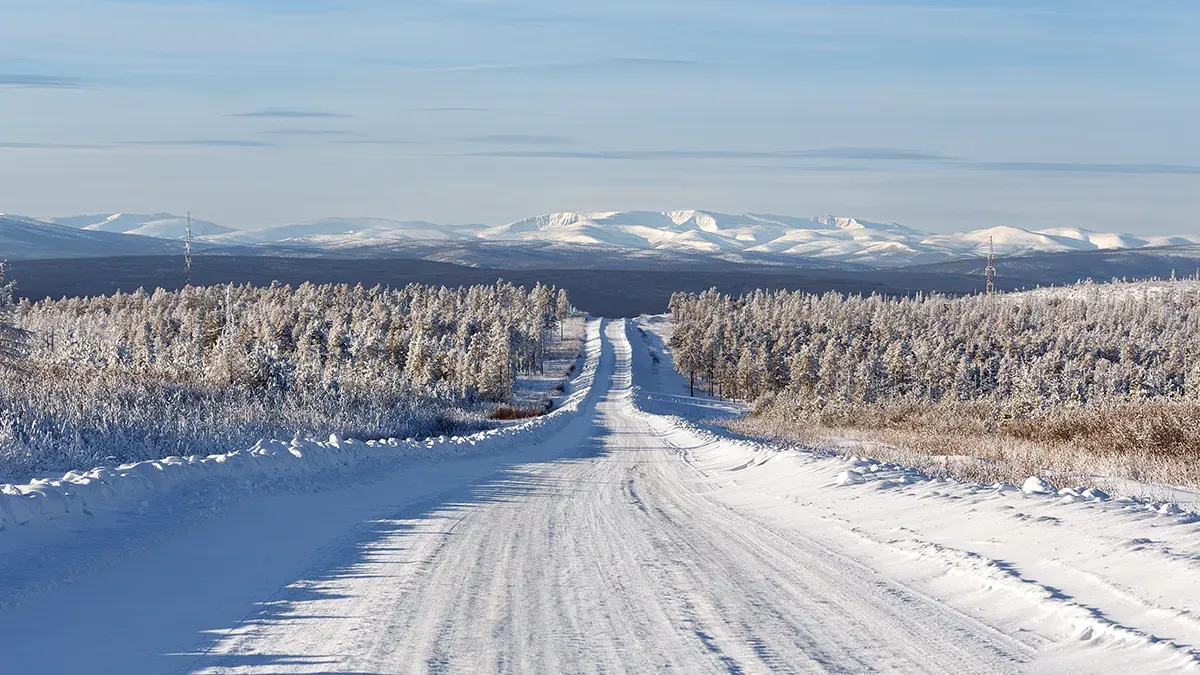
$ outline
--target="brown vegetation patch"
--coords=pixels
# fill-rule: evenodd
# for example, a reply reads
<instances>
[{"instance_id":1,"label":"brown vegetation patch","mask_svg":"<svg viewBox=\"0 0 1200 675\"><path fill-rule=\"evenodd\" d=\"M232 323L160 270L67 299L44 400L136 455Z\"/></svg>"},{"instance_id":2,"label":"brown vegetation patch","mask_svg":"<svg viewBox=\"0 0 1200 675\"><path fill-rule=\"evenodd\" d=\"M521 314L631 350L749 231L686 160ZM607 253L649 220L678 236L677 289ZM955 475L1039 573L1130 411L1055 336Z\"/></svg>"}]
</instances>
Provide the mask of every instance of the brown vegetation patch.
<instances>
[{"instance_id":1,"label":"brown vegetation patch","mask_svg":"<svg viewBox=\"0 0 1200 675\"><path fill-rule=\"evenodd\" d=\"M490 419L504 421L528 419L542 416L546 411L534 408L520 408L504 404L496 407L489 416Z\"/></svg>"},{"instance_id":2,"label":"brown vegetation patch","mask_svg":"<svg viewBox=\"0 0 1200 675\"><path fill-rule=\"evenodd\" d=\"M820 445L838 445L843 439L867 445L861 452L878 458L910 464L932 475L952 476L964 480L1018 482L1031 475L1055 475L1063 485L1103 482L1106 477L1200 488L1200 402L1177 400L1160 400L1150 402L1066 407L1017 415L989 402L956 402L936 404L913 402L889 405L838 405L810 411L769 409L729 424L742 433Z\"/></svg>"}]
</instances>

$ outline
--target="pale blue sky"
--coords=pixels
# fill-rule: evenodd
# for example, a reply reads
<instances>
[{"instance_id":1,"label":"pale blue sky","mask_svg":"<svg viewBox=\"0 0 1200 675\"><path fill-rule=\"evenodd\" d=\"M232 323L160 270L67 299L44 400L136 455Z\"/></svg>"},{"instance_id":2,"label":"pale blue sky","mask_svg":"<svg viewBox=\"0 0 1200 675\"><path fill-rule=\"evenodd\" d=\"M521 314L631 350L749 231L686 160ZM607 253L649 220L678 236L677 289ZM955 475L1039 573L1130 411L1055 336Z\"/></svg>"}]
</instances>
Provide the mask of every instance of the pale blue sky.
<instances>
[{"instance_id":1,"label":"pale blue sky","mask_svg":"<svg viewBox=\"0 0 1200 675\"><path fill-rule=\"evenodd\" d=\"M239 228L336 215L496 223L556 210L698 208L811 215L825 213L891 220L936 232L1004 224L1038 227L1071 225L1143 233L1200 232L1200 2L1160 0L1150 3L1002 0L862 3L773 0L454 1L450 0L0 0L0 211L46 217L94 211L186 211Z\"/></svg>"}]
</instances>

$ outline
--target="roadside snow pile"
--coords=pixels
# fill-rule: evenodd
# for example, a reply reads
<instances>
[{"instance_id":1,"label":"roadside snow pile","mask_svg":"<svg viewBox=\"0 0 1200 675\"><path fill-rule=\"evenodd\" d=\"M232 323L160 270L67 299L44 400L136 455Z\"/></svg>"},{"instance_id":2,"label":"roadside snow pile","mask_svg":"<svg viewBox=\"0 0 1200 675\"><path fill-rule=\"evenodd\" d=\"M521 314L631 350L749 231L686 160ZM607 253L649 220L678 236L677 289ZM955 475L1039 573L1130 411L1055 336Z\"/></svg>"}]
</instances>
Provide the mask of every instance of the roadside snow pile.
<instances>
[{"instance_id":1,"label":"roadside snow pile","mask_svg":"<svg viewBox=\"0 0 1200 675\"><path fill-rule=\"evenodd\" d=\"M263 440L248 449L206 456L175 457L67 473L60 479L41 479L18 485L0 484L0 532L15 526L31 527L68 518L83 518L139 509L151 495L163 495L185 487L211 484L223 490L250 491L254 486L281 480L314 480L329 472L346 470L369 462L387 462L424 457L433 458L504 450L533 444L554 434L571 421L592 395L601 351L601 319L588 322L582 369L567 387L568 395L553 412L518 424L468 435L425 439L392 439L364 441L330 436L328 440L294 439L290 441Z\"/></svg>"},{"instance_id":2,"label":"roadside snow pile","mask_svg":"<svg viewBox=\"0 0 1200 675\"><path fill-rule=\"evenodd\" d=\"M864 480L861 473L849 470L840 473L835 477L834 484L838 486L842 486L862 483Z\"/></svg>"},{"instance_id":3,"label":"roadside snow pile","mask_svg":"<svg viewBox=\"0 0 1200 675\"><path fill-rule=\"evenodd\" d=\"M884 463L857 457L849 457L843 466L844 470L838 473L834 479L834 485L840 486L861 484L870 482L880 489L905 485L910 485L931 480L926 476L912 468L892 463Z\"/></svg>"},{"instance_id":4,"label":"roadside snow pile","mask_svg":"<svg viewBox=\"0 0 1200 675\"><path fill-rule=\"evenodd\" d=\"M1161 502L1139 497L1125 497L1115 500L1106 492L1097 488L1071 488L1055 489L1042 477L1030 476L1018 487L1008 483L974 483L932 478L911 467L854 456L841 456L831 484L837 487L869 484L875 489L932 484L953 485L976 494L993 493L1000 496L1019 495L1028 498L1042 497L1055 500L1056 504L1067 505L1081 503L1102 504L1107 502L1113 508L1128 509L1166 516L1180 516L1184 522L1200 521L1200 515L1184 508L1173 502ZM813 458L821 457L820 452L814 452ZM744 443L723 439L727 443ZM928 491L923 496L932 495ZM942 496L938 493L931 496Z\"/></svg>"},{"instance_id":5,"label":"roadside snow pile","mask_svg":"<svg viewBox=\"0 0 1200 675\"><path fill-rule=\"evenodd\" d=\"M1022 491L1027 494L1049 494L1053 492L1052 488L1040 477L1032 476L1026 479L1022 485Z\"/></svg>"}]
</instances>

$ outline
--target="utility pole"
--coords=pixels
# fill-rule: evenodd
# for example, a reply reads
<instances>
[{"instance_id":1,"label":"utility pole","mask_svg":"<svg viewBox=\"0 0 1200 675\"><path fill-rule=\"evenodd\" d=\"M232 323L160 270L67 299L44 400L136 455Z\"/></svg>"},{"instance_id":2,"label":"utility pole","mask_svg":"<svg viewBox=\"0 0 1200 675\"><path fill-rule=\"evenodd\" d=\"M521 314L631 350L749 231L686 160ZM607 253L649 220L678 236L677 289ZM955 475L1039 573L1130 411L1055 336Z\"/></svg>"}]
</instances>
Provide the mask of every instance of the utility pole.
<instances>
[{"instance_id":1,"label":"utility pole","mask_svg":"<svg viewBox=\"0 0 1200 675\"><path fill-rule=\"evenodd\" d=\"M996 271L995 264L994 244L993 237L989 237L989 247L987 259L987 266L985 267L986 285L986 295L992 295L995 293L995 279Z\"/></svg>"},{"instance_id":2,"label":"utility pole","mask_svg":"<svg viewBox=\"0 0 1200 675\"><path fill-rule=\"evenodd\" d=\"M192 277L192 225L190 211L188 211L186 222L185 245L185 287L191 285Z\"/></svg>"}]
</instances>

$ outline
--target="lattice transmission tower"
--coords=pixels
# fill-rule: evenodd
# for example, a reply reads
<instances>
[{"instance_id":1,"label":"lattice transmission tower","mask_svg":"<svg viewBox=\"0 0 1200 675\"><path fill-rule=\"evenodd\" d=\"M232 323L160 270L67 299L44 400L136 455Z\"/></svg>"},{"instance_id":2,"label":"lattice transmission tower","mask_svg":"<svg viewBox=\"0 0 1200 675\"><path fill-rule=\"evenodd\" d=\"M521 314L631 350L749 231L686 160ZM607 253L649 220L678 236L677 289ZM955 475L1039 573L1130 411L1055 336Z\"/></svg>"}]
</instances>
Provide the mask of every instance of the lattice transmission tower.
<instances>
[{"instance_id":1,"label":"lattice transmission tower","mask_svg":"<svg viewBox=\"0 0 1200 675\"><path fill-rule=\"evenodd\" d=\"M192 277L192 222L189 210L186 220L185 243L185 287L191 285Z\"/></svg>"},{"instance_id":2,"label":"lattice transmission tower","mask_svg":"<svg viewBox=\"0 0 1200 675\"><path fill-rule=\"evenodd\" d=\"M987 260L987 266L985 267L986 285L986 291L987 295L991 295L995 293L995 282L996 272L995 263L994 242L992 237L989 237L989 246Z\"/></svg>"}]
</instances>

